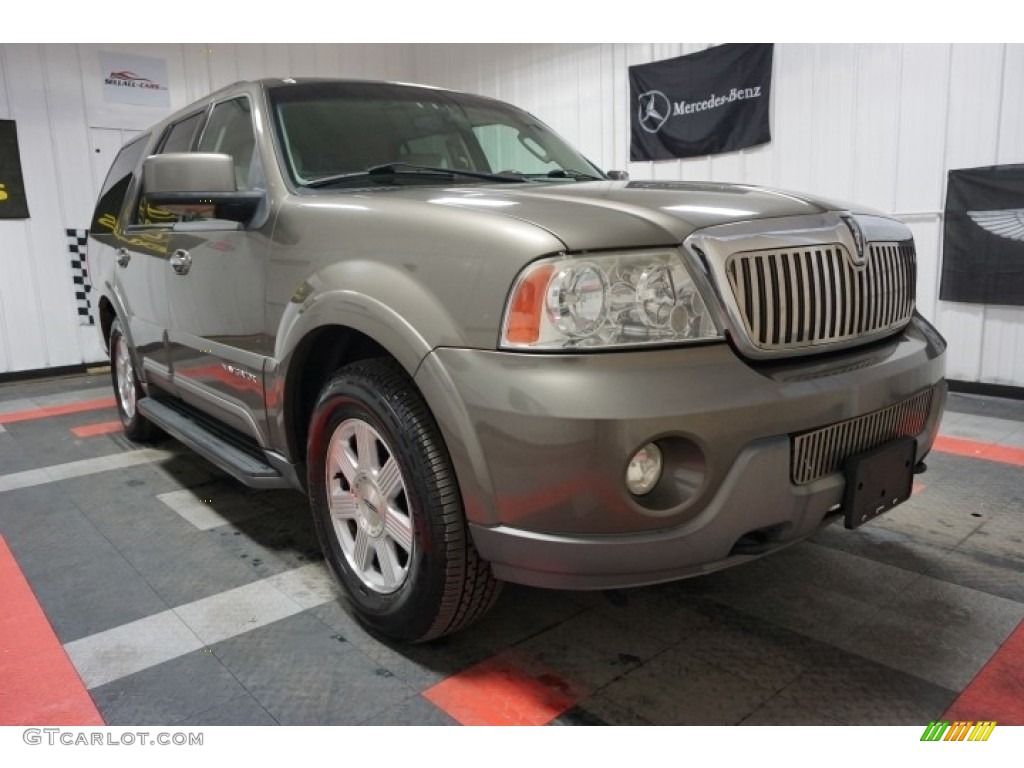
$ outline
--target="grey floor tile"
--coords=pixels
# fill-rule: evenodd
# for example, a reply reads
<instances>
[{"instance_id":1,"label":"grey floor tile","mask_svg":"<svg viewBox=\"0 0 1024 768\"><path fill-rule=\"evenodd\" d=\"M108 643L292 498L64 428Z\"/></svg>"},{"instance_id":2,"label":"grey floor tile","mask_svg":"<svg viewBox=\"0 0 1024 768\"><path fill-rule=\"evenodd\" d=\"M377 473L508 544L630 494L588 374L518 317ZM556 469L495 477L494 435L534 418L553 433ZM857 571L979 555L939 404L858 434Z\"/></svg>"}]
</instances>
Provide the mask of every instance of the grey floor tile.
<instances>
[{"instance_id":1,"label":"grey floor tile","mask_svg":"<svg viewBox=\"0 0 1024 768\"><path fill-rule=\"evenodd\" d=\"M498 643L483 642L476 626L427 644L413 645L389 642L372 634L356 620L345 600L340 600L321 605L308 611L331 628L339 639L349 643L413 689L421 692L450 676L492 655L503 647Z\"/></svg>"},{"instance_id":2,"label":"grey floor tile","mask_svg":"<svg viewBox=\"0 0 1024 768\"><path fill-rule=\"evenodd\" d=\"M271 509L263 515L206 531L202 534L211 542L222 548L227 556L243 560L261 578L270 577L312 563L322 563L322 555L308 509L296 511Z\"/></svg>"},{"instance_id":3,"label":"grey floor tile","mask_svg":"<svg viewBox=\"0 0 1024 768\"><path fill-rule=\"evenodd\" d=\"M91 690L91 694L107 725L168 725L231 701L245 694L245 690L210 651L197 651L166 662Z\"/></svg>"},{"instance_id":4,"label":"grey floor tile","mask_svg":"<svg viewBox=\"0 0 1024 768\"><path fill-rule=\"evenodd\" d=\"M954 691L851 653L840 656L838 650L836 657L831 663L822 663L809 668L782 692L803 706L847 725L919 725L939 718L956 696Z\"/></svg>"},{"instance_id":5,"label":"grey floor tile","mask_svg":"<svg viewBox=\"0 0 1024 768\"><path fill-rule=\"evenodd\" d=\"M815 659L809 647L814 641L760 619L728 608L732 615L721 615L706 628L696 631L672 649L672 653L695 657L726 670L763 688L778 691L797 678Z\"/></svg>"},{"instance_id":6,"label":"grey floor tile","mask_svg":"<svg viewBox=\"0 0 1024 768\"><path fill-rule=\"evenodd\" d=\"M114 553L100 559L90 559L61 568L54 568L35 575L31 584L36 597L60 640L66 643L163 611L168 606L125 560Z\"/></svg>"},{"instance_id":7,"label":"grey floor tile","mask_svg":"<svg viewBox=\"0 0 1024 768\"><path fill-rule=\"evenodd\" d=\"M920 541L909 532L892 530L868 524L854 531L848 531L841 526L830 526L819 531L810 539L813 543L918 573L925 573L944 558L953 546L938 546Z\"/></svg>"},{"instance_id":8,"label":"grey floor tile","mask_svg":"<svg viewBox=\"0 0 1024 768\"><path fill-rule=\"evenodd\" d=\"M962 541L955 549L962 551L969 551L1002 557L1012 561L1017 560L1019 570L1024 570L1024 499L1016 510L1008 505L1004 510L991 516L973 533ZM1022 483L1021 496L1024 497L1024 471L1022 471Z\"/></svg>"},{"instance_id":9,"label":"grey floor tile","mask_svg":"<svg viewBox=\"0 0 1024 768\"><path fill-rule=\"evenodd\" d=\"M261 576L244 558L225 556L224 550L204 532L197 530L154 498L136 488L120 488L94 494L87 502L76 496L85 507L85 513L97 528L171 607L191 602L256 581Z\"/></svg>"},{"instance_id":10,"label":"grey floor tile","mask_svg":"<svg viewBox=\"0 0 1024 768\"><path fill-rule=\"evenodd\" d=\"M954 628L892 610L883 609L854 634L837 641L837 645L858 655L878 662L955 691L961 691L998 648L999 642L992 639L982 639Z\"/></svg>"},{"instance_id":11,"label":"grey floor tile","mask_svg":"<svg viewBox=\"0 0 1024 768\"><path fill-rule=\"evenodd\" d=\"M213 647L215 654L255 698L279 722L286 725L358 724L413 696L414 691L390 672L362 654L347 642L333 637L331 629L311 615L299 614L219 643Z\"/></svg>"},{"instance_id":12,"label":"grey floor tile","mask_svg":"<svg viewBox=\"0 0 1024 768\"><path fill-rule=\"evenodd\" d=\"M866 603L882 605L903 590L919 576L914 571L892 566L867 558L836 550L810 542L804 542L772 555L775 565L784 572L786 580L800 581L837 592Z\"/></svg>"},{"instance_id":13,"label":"grey floor tile","mask_svg":"<svg viewBox=\"0 0 1024 768\"><path fill-rule=\"evenodd\" d=\"M734 607L778 625L820 641L829 643L846 636L865 624L879 610L878 606L811 583L792 581L782 581L769 586L764 592L729 603Z\"/></svg>"},{"instance_id":14,"label":"grey floor tile","mask_svg":"<svg viewBox=\"0 0 1024 768\"><path fill-rule=\"evenodd\" d=\"M598 697L614 702L620 708L649 723L668 725L726 725L738 723L773 695L773 691L699 659L668 651L602 689ZM608 722L614 722L590 700L584 700L580 705Z\"/></svg>"},{"instance_id":15,"label":"grey floor tile","mask_svg":"<svg viewBox=\"0 0 1024 768\"><path fill-rule=\"evenodd\" d=\"M548 723L549 726L603 726L610 724L593 713L581 706L578 705L568 710Z\"/></svg>"},{"instance_id":16,"label":"grey floor tile","mask_svg":"<svg viewBox=\"0 0 1024 768\"><path fill-rule=\"evenodd\" d=\"M362 722L361 725L372 726L404 726L408 725L427 726L451 726L460 725L452 717L419 695L416 695L383 711Z\"/></svg>"},{"instance_id":17,"label":"grey floor tile","mask_svg":"<svg viewBox=\"0 0 1024 768\"><path fill-rule=\"evenodd\" d=\"M929 486L928 492L914 497L868 524L873 528L880 528L912 536L915 542L928 544L938 547L953 547L977 529L985 521L971 515L970 510L948 490Z\"/></svg>"},{"instance_id":18,"label":"grey floor tile","mask_svg":"<svg viewBox=\"0 0 1024 768\"><path fill-rule=\"evenodd\" d=\"M973 589L927 576L922 576L886 606L890 610L910 619L929 623L939 627L951 629L979 639L1002 643L1024 618L1024 603L993 595Z\"/></svg>"},{"instance_id":19,"label":"grey floor tile","mask_svg":"<svg viewBox=\"0 0 1024 768\"><path fill-rule=\"evenodd\" d=\"M647 719L634 708L632 702L628 700L623 701L609 694L605 688L595 694L583 700L575 707L564 713L563 717L568 716L568 720L556 719L551 725L575 725L579 719L585 724L603 724L615 726L648 726L665 724L661 721L653 722Z\"/></svg>"},{"instance_id":20,"label":"grey floor tile","mask_svg":"<svg viewBox=\"0 0 1024 768\"><path fill-rule=\"evenodd\" d=\"M768 700L743 720L739 725L750 726L807 726L822 725L835 726L841 723L815 710L801 704L788 695L780 693Z\"/></svg>"},{"instance_id":21,"label":"grey floor tile","mask_svg":"<svg viewBox=\"0 0 1024 768\"><path fill-rule=\"evenodd\" d=\"M954 422L942 422L942 433L954 437L989 443L998 443L1005 438L1019 427L1019 422L995 417L971 414L965 414Z\"/></svg>"},{"instance_id":22,"label":"grey floor tile","mask_svg":"<svg viewBox=\"0 0 1024 768\"><path fill-rule=\"evenodd\" d=\"M18 393L8 390L0 392L0 415L23 411L35 410L38 406L29 398L18 396Z\"/></svg>"},{"instance_id":23,"label":"grey floor tile","mask_svg":"<svg viewBox=\"0 0 1024 768\"><path fill-rule=\"evenodd\" d=\"M1020 570L1020 559L970 550L956 550L948 553L940 560L930 566L927 573L934 578L968 587L1019 602L1024 603L1024 570Z\"/></svg>"},{"instance_id":24,"label":"grey floor tile","mask_svg":"<svg viewBox=\"0 0 1024 768\"><path fill-rule=\"evenodd\" d=\"M1024 404L1019 400L953 392L949 394L947 405L947 412L951 411L960 414L972 414L1020 421L1024 421Z\"/></svg>"},{"instance_id":25,"label":"grey floor tile","mask_svg":"<svg viewBox=\"0 0 1024 768\"><path fill-rule=\"evenodd\" d=\"M36 468L37 464L27 454L3 424L0 424L0 476L21 472Z\"/></svg>"},{"instance_id":26,"label":"grey floor tile","mask_svg":"<svg viewBox=\"0 0 1024 768\"><path fill-rule=\"evenodd\" d=\"M275 726L279 724L256 700L251 694L246 694L221 704L210 707L175 724L183 727L194 726Z\"/></svg>"},{"instance_id":27,"label":"grey floor tile","mask_svg":"<svg viewBox=\"0 0 1024 768\"><path fill-rule=\"evenodd\" d=\"M86 562L120 557L117 551L78 510L35 511L35 524L29 528L24 528L16 535L5 536L23 572L31 582L38 576L56 569L64 569Z\"/></svg>"},{"instance_id":28,"label":"grey floor tile","mask_svg":"<svg viewBox=\"0 0 1024 768\"><path fill-rule=\"evenodd\" d=\"M515 651L544 666L561 676L590 690L596 690L629 672L672 645L659 635L642 631L610 618L605 614L591 609L540 633L515 646Z\"/></svg>"},{"instance_id":29,"label":"grey floor tile","mask_svg":"<svg viewBox=\"0 0 1024 768\"><path fill-rule=\"evenodd\" d=\"M97 410L64 415L35 421L27 421L8 425L8 433L14 437L25 454L38 466L47 466L114 454L119 450L108 435L98 435L87 437L78 437L71 432L70 428L117 420L115 408L106 408Z\"/></svg>"},{"instance_id":30,"label":"grey floor tile","mask_svg":"<svg viewBox=\"0 0 1024 768\"><path fill-rule=\"evenodd\" d=\"M676 644L703 628L709 627L711 622L696 609L700 604L712 600L689 592L684 582L637 589L611 591L600 593L601 599L592 605L592 610L607 617L612 621L656 638L667 647Z\"/></svg>"}]
</instances>

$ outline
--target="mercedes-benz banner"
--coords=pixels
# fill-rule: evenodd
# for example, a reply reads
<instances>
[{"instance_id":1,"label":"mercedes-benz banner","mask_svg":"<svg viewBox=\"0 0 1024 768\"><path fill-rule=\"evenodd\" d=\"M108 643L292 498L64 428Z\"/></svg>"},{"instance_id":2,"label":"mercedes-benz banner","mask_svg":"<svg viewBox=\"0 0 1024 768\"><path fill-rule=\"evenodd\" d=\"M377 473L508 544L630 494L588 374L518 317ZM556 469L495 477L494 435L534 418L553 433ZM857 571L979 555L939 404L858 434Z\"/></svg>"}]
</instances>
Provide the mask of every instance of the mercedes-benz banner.
<instances>
[{"instance_id":1,"label":"mercedes-benz banner","mask_svg":"<svg viewBox=\"0 0 1024 768\"><path fill-rule=\"evenodd\" d=\"M940 300L986 304L1024 306L1024 164L949 170L944 222L943 255Z\"/></svg>"},{"instance_id":2,"label":"mercedes-benz banner","mask_svg":"<svg viewBox=\"0 0 1024 768\"><path fill-rule=\"evenodd\" d=\"M773 54L773 44L725 44L685 56L629 67L631 120L631 139L630 160L637 161L683 158L728 152L770 142L769 107Z\"/></svg>"}]
</instances>

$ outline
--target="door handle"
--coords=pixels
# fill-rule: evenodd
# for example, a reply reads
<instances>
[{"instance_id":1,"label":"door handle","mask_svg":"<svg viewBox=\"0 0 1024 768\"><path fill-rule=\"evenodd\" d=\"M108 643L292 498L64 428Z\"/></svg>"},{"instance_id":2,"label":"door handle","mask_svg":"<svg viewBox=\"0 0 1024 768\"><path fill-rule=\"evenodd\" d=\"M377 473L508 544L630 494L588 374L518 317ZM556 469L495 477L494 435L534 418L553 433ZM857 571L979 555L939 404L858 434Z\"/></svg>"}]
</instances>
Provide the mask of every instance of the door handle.
<instances>
[{"instance_id":1,"label":"door handle","mask_svg":"<svg viewBox=\"0 0 1024 768\"><path fill-rule=\"evenodd\" d=\"M131 257L125 248L118 248L115 252L116 261L119 266L123 268L127 267Z\"/></svg>"},{"instance_id":2,"label":"door handle","mask_svg":"<svg viewBox=\"0 0 1024 768\"><path fill-rule=\"evenodd\" d=\"M175 250L169 259L169 263L177 275L186 275L190 270L192 259L189 252L182 249Z\"/></svg>"}]
</instances>

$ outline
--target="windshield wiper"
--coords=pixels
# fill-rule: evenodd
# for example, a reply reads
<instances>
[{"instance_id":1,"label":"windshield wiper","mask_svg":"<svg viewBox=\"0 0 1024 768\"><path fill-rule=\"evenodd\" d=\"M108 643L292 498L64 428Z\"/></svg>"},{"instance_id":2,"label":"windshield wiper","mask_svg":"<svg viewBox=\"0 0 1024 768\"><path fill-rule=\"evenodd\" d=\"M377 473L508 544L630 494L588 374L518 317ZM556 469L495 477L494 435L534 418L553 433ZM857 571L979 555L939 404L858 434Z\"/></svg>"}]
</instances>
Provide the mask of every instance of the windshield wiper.
<instances>
[{"instance_id":1,"label":"windshield wiper","mask_svg":"<svg viewBox=\"0 0 1024 768\"><path fill-rule=\"evenodd\" d=\"M550 178L571 178L578 181L605 180L601 177L593 174L587 173L573 169L555 169L545 175Z\"/></svg>"},{"instance_id":2,"label":"windshield wiper","mask_svg":"<svg viewBox=\"0 0 1024 768\"><path fill-rule=\"evenodd\" d=\"M317 188L356 179L371 179L375 177L418 176L429 176L453 179L457 176L474 178L505 183L522 183L526 181L524 177L464 170L433 167L417 165L399 162L371 166L363 171L332 175L312 180L304 185L310 188Z\"/></svg>"}]
</instances>

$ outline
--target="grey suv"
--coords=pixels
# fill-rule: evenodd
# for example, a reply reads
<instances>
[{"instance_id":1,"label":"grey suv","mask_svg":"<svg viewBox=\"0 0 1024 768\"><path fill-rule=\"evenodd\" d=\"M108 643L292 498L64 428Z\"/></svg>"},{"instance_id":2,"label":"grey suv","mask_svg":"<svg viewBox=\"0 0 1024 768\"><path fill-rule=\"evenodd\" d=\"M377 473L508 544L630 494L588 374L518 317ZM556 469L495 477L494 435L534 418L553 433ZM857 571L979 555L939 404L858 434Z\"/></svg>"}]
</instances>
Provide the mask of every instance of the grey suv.
<instances>
[{"instance_id":1,"label":"grey suv","mask_svg":"<svg viewBox=\"0 0 1024 768\"><path fill-rule=\"evenodd\" d=\"M930 447L945 403L944 340L915 310L915 249L909 229L879 214L802 195L743 185L638 181L603 172L531 115L496 100L433 88L374 82L282 79L234 84L178 112L122 148L105 182L91 228L90 267L99 292L98 319L110 352L114 387L126 434L139 441L165 430L250 487L299 489L308 495L324 554L360 618L384 636L413 641L433 639L474 621L494 602L501 581L566 589L618 588L705 574L792 544L836 518L852 528L904 501Z\"/></svg>"}]
</instances>

